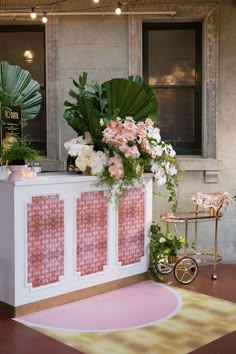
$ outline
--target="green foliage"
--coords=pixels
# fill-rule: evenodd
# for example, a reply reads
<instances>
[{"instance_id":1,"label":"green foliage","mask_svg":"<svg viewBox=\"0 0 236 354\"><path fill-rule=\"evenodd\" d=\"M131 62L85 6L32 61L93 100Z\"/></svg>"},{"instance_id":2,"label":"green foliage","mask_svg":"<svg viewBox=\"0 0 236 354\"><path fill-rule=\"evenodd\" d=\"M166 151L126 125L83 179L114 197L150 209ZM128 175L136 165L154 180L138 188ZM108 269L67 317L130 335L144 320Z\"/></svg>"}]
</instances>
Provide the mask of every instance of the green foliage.
<instances>
[{"instance_id":1,"label":"green foliage","mask_svg":"<svg viewBox=\"0 0 236 354\"><path fill-rule=\"evenodd\" d=\"M15 138L14 140L5 145L5 147L3 150L3 162L9 161L7 162L11 165L11 162L18 161L31 161L38 160L39 158L39 153L34 149L30 147L30 142L25 139L27 138Z\"/></svg>"},{"instance_id":2,"label":"green foliage","mask_svg":"<svg viewBox=\"0 0 236 354\"><path fill-rule=\"evenodd\" d=\"M142 79L135 81L131 81L131 79L115 78L102 84L105 89L107 96L107 115L111 117L115 109L119 109L119 117L124 118L130 116L137 122L142 121L148 117L154 120L158 119L157 118L157 101L150 87L149 86L149 90L143 88L148 86L144 84Z\"/></svg>"},{"instance_id":3,"label":"green foliage","mask_svg":"<svg viewBox=\"0 0 236 354\"><path fill-rule=\"evenodd\" d=\"M92 137L94 142L101 142L102 136L102 128L100 123L100 119L104 116L104 111L106 104L103 97L103 88L99 84L95 82L91 84L87 84L87 73L82 73L84 74L80 75L78 81L74 80L73 81L74 86L78 89L79 93L77 93L73 90L70 90L69 93L70 97L76 101L72 103L66 100L64 104L66 108L67 107L64 113L64 118L73 130L77 132L78 136L83 135L87 131L89 131ZM93 90L93 91L86 90L86 85Z\"/></svg>"},{"instance_id":4,"label":"green foliage","mask_svg":"<svg viewBox=\"0 0 236 354\"><path fill-rule=\"evenodd\" d=\"M28 120L34 118L39 112L41 105L42 97L40 91L40 86L38 82L32 79L31 74L27 71L22 69L18 66L14 65L10 65L5 60L0 63L0 100L1 106L7 107L10 106L17 106L21 107L22 126L26 125Z\"/></svg>"},{"instance_id":5,"label":"green foliage","mask_svg":"<svg viewBox=\"0 0 236 354\"><path fill-rule=\"evenodd\" d=\"M177 251L183 248L185 244L185 236L177 236L176 230L175 232L168 231L163 233L159 224L154 224L151 225L149 236L150 238L150 257L149 270L150 274L154 280L159 280L161 278L155 279L156 269L155 267L156 263L162 260L171 255L176 255Z\"/></svg>"},{"instance_id":6,"label":"green foliage","mask_svg":"<svg viewBox=\"0 0 236 354\"><path fill-rule=\"evenodd\" d=\"M119 116L124 119L127 116L132 116L136 122L142 120L148 117L154 120L157 118L157 101L150 87L138 76L135 77L134 82L132 76L128 79L123 79L117 78L107 81L100 85L94 81L90 84L87 83L87 73L84 72L77 81L72 79L73 84L78 92L70 89L69 95L75 102L65 101L63 105L67 108L64 113L64 118L74 131L80 136L89 131L95 143L102 139L102 128L100 122L101 118L106 123L110 120Z\"/></svg>"}]
</instances>

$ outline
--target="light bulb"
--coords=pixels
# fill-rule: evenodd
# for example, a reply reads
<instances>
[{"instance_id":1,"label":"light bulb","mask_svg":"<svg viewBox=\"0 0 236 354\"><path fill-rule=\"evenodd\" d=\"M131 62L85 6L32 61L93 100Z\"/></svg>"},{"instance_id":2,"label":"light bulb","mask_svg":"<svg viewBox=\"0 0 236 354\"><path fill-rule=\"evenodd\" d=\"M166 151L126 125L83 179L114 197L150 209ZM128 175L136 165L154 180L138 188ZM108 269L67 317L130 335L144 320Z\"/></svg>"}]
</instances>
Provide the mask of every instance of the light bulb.
<instances>
[{"instance_id":1,"label":"light bulb","mask_svg":"<svg viewBox=\"0 0 236 354\"><path fill-rule=\"evenodd\" d=\"M122 4L120 1L118 1L116 10L115 11L116 14L119 15L121 14L121 10Z\"/></svg>"},{"instance_id":2,"label":"light bulb","mask_svg":"<svg viewBox=\"0 0 236 354\"><path fill-rule=\"evenodd\" d=\"M94 3L98 3L100 1L98 0L93 0Z\"/></svg>"},{"instance_id":3,"label":"light bulb","mask_svg":"<svg viewBox=\"0 0 236 354\"><path fill-rule=\"evenodd\" d=\"M31 17L32 19L36 19L37 15L35 11L35 9L33 6L31 9Z\"/></svg>"},{"instance_id":4,"label":"light bulb","mask_svg":"<svg viewBox=\"0 0 236 354\"><path fill-rule=\"evenodd\" d=\"M45 11L43 14L42 21L45 25L47 22L47 17Z\"/></svg>"}]
</instances>

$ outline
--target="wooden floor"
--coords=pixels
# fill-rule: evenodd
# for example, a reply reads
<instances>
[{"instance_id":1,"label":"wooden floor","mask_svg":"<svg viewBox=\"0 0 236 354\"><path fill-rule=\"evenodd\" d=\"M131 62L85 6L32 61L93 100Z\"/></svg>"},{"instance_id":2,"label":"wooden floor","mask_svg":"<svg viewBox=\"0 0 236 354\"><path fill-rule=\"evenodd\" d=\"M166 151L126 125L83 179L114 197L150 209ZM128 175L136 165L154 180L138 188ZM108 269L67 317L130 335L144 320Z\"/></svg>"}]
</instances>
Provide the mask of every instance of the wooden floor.
<instances>
[{"instance_id":1,"label":"wooden floor","mask_svg":"<svg viewBox=\"0 0 236 354\"><path fill-rule=\"evenodd\" d=\"M79 354L80 352L38 332L24 326L10 319L5 315L0 313L0 354ZM206 266L200 268L199 275L193 283L184 286L177 283L171 275L165 280L173 285L187 289L226 300L236 303L236 264L219 264L217 267L217 280L211 280L211 275L212 267ZM192 354L232 354L236 353L236 331L192 352ZM111 353L103 353L106 354L113 354Z\"/></svg>"}]
</instances>

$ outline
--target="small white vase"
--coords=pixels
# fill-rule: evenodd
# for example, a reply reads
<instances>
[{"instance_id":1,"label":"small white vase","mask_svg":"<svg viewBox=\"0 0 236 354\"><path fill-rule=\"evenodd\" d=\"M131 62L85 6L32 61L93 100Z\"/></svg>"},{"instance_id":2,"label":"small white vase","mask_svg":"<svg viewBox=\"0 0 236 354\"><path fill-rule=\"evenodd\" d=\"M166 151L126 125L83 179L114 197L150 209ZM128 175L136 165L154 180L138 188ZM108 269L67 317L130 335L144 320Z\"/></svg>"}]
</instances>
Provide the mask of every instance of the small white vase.
<instances>
[{"instance_id":1,"label":"small white vase","mask_svg":"<svg viewBox=\"0 0 236 354\"><path fill-rule=\"evenodd\" d=\"M13 181L20 180L24 180L24 173L26 166L27 165L9 165L9 169L11 172L10 177L9 175L9 180Z\"/></svg>"},{"instance_id":2,"label":"small white vase","mask_svg":"<svg viewBox=\"0 0 236 354\"><path fill-rule=\"evenodd\" d=\"M9 171L8 167L6 166L0 166L0 180L6 180L8 179Z\"/></svg>"}]
</instances>

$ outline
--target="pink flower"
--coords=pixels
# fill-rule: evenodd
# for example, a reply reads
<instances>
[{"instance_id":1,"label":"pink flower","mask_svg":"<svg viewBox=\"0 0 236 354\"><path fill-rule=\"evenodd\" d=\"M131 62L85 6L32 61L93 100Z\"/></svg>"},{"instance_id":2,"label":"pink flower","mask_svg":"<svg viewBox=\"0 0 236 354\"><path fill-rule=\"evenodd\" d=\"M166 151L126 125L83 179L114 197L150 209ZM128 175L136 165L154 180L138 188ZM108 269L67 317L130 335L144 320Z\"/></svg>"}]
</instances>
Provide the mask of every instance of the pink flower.
<instances>
[{"instance_id":1,"label":"pink flower","mask_svg":"<svg viewBox=\"0 0 236 354\"><path fill-rule=\"evenodd\" d=\"M153 125L153 121L149 118L148 117L145 121L145 125L147 128L151 128Z\"/></svg>"},{"instance_id":2,"label":"pink flower","mask_svg":"<svg viewBox=\"0 0 236 354\"><path fill-rule=\"evenodd\" d=\"M126 158L138 158L140 155L140 153L137 147L138 146L130 146L132 147L127 146L126 148L125 155Z\"/></svg>"},{"instance_id":3,"label":"pink flower","mask_svg":"<svg viewBox=\"0 0 236 354\"><path fill-rule=\"evenodd\" d=\"M124 173L122 161L120 157L116 155L116 156L113 157L109 159L108 164L109 168L108 169L111 177L117 180L122 178L124 177Z\"/></svg>"}]
</instances>

